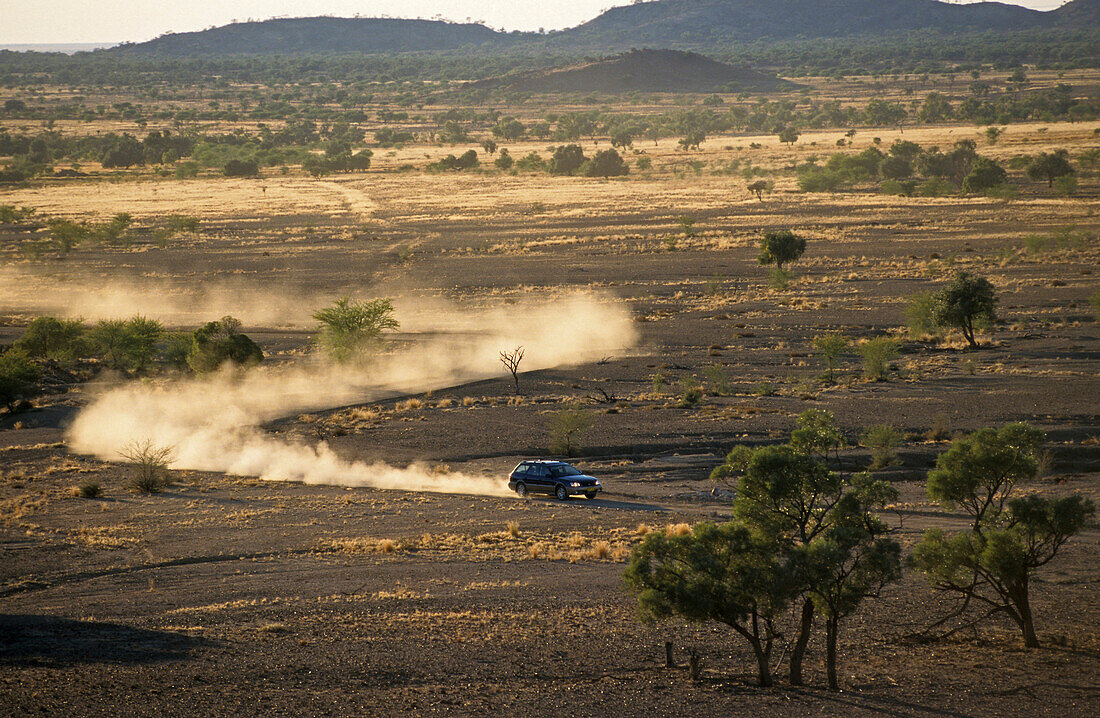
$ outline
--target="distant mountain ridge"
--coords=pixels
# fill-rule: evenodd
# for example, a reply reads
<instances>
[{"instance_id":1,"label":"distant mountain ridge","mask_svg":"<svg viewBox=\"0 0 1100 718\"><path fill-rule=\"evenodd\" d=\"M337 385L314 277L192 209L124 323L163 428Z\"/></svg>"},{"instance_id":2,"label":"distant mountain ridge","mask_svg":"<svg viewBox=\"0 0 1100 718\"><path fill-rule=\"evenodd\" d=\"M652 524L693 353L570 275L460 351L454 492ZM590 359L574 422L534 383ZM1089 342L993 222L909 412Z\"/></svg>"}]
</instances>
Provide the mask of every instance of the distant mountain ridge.
<instances>
[{"instance_id":1,"label":"distant mountain ridge","mask_svg":"<svg viewBox=\"0 0 1100 718\"><path fill-rule=\"evenodd\" d=\"M196 32L168 34L144 43L123 45L116 50L157 55L182 55L360 53L421 52L444 51L491 42L500 45L507 43L512 36L478 24L461 24L442 21L408 19L311 17L307 18L286 18L238 23Z\"/></svg>"},{"instance_id":2,"label":"distant mountain ridge","mask_svg":"<svg viewBox=\"0 0 1100 718\"><path fill-rule=\"evenodd\" d=\"M997 2L954 4L933 0L657 0L613 8L576 27L548 34L499 32L479 24L379 18L295 18L239 23L197 32L169 34L144 43L126 45L107 51L159 55L299 54L433 52L480 48L485 50L522 49L537 51L606 53L640 47L716 49L750 41L895 36L927 30L947 34L1044 30L1063 28L1084 29L1100 27L1100 0L1074 0L1055 10L1043 12Z\"/></svg>"}]
</instances>

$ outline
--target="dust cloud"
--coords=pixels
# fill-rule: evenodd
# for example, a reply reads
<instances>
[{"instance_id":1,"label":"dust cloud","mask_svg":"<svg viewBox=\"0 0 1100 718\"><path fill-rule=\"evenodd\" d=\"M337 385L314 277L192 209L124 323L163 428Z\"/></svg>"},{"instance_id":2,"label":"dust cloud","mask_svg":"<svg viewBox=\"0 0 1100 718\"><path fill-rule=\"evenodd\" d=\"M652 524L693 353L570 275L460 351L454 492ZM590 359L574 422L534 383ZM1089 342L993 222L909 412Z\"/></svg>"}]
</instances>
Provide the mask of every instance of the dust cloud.
<instances>
[{"instance_id":1,"label":"dust cloud","mask_svg":"<svg viewBox=\"0 0 1100 718\"><path fill-rule=\"evenodd\" d=\"M400 468L341 459L326 443L311 445L287 441L263 430L263 423L282 417L431 390L502 375L498 351L524 345L523 371L580 364L627 351L639 339L629 313L621 303L592 294L577 294L546 301L521 301L508 305L471 309L435 302L428 306L399 305L397 318L420 335L400 348L377 356L362 365L338 366L313 358L285 366L262 366L243 373L226 369L211 377L159 382L134 382L100 389L95 399L77 415L67 434L72 450L113 461L132 443L148 441L175 449L172 468L223 472L272 480L436 492L504 495L507 491L502 479L456 474L437 474L422 465Z\"/></svg>"},{"instance_id":2,"label":"dust cloud","mask_svg":"<svg viewBox=\"0 0 1100 718\"><path fill-rule=\"evenodd\" d=\"M332 301L337 294L244 279L204 280L201 285L191 281L155 277L97 276L91 273L32 271L10 266L0 268L0 313L60 316L94 321L127 317L138 313L171 326L197 325L231 314L248 326L298 328L310 326L312 312Z\"/></svg>"}]
</instances>

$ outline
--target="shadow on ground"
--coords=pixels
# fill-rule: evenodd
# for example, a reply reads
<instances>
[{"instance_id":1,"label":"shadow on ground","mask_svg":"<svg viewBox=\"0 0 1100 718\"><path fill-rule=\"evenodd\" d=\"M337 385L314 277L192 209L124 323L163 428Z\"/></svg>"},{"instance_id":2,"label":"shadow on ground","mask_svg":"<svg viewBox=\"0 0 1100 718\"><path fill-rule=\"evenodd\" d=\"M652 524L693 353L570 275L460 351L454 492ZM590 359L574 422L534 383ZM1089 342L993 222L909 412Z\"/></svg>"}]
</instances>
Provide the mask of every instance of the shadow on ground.
<instances>
[{"instance_id":1,"label":"shadow on ground","mask_svg":"<svg viewBox=\"0 0 1100 718\"><path fill-rule=\"evenodd\" d=\"M0 665L48 665L58 667L95 663L138 664L187 659L195 648L211 644L206 640L172 632L142 629L114 623L75 620L51 616L0 614Z\"/></svg>"}]
</instances>

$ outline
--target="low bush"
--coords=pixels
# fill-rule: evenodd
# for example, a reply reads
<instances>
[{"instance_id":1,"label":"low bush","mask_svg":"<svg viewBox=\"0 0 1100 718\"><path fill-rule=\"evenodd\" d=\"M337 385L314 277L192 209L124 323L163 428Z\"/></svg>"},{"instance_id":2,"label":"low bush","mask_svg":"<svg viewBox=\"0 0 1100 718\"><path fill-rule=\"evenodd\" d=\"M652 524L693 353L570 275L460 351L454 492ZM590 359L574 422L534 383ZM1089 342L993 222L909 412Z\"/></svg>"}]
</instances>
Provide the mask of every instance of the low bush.
<instances>
[{"instance_id":1,"label":"low bush","mask_svg":"<svg viewBox=\"0 0 1100 718\"><path fill-rule=\"evenodd\" d=\"M862 445L872 451L871 469L880 469L900 463L894 450L901 444L904 437L901 431L891 425L880 425L868 429L861 438Z\"/></svg>"},{"instance_id":2,"label":"low bush","mask_svg":"<svg viewBox=\"0 0 1100 718\"><path fill-rule=\"evenodd\" d=\"M891 361L896 358L898 351L898 342L889 338L876 338L864 342L857 346L862 359L863 369L865 378L874 381L885 381L888 376Z\"/></svg>"}]
</instances>

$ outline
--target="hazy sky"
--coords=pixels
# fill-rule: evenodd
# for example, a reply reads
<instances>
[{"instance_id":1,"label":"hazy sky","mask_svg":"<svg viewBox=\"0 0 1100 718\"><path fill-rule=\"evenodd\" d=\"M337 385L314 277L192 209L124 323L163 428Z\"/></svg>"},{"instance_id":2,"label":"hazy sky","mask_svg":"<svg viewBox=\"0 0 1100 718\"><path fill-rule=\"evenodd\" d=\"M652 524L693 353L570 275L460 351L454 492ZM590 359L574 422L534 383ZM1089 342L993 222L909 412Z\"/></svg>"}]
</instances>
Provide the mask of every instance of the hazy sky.
<instances>
[{"instance_id":1,"label":"hazy sky","mask_svg":"<svg viewBox=\"0 0 1100 718\"><path fill-rule=\"evenodd\" d=\"M213 2L202 0L0 0L0 44L144 41L167 32L184 32L225 24L234 20L265 19L277 16L352 15L432 18L437 15L456 21L484 21L493 28L532 30L544 27L549 30L573 26L593 17L611 6L629 4L629 0L220 0ZM1017 4L1039 9L1050 9L1063 4L1063 0L1011 0Z\"/></svg>"}]
</instances>

